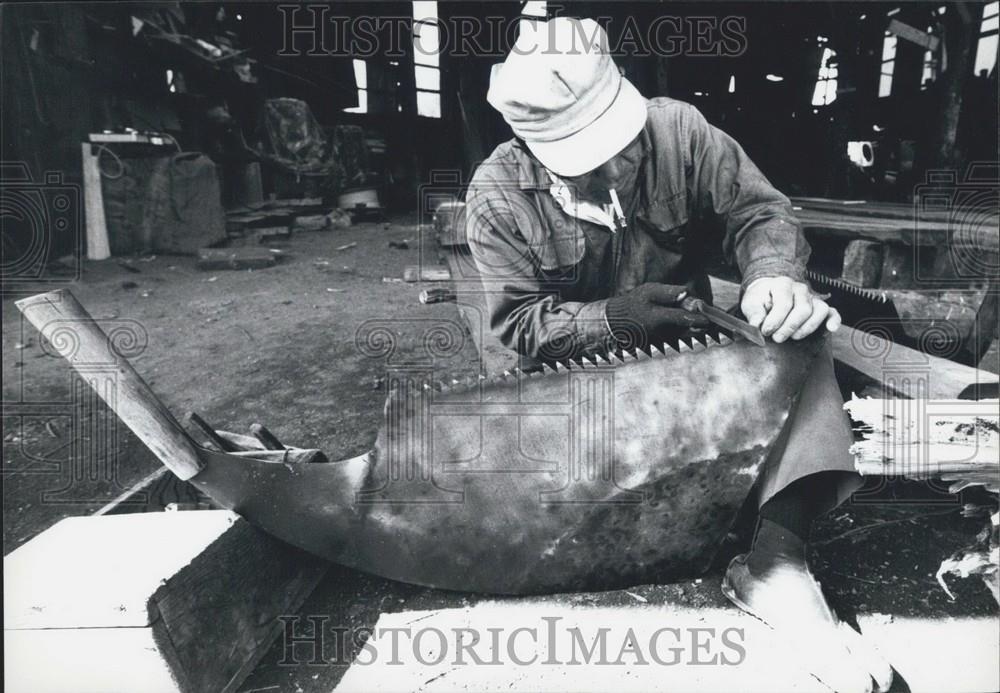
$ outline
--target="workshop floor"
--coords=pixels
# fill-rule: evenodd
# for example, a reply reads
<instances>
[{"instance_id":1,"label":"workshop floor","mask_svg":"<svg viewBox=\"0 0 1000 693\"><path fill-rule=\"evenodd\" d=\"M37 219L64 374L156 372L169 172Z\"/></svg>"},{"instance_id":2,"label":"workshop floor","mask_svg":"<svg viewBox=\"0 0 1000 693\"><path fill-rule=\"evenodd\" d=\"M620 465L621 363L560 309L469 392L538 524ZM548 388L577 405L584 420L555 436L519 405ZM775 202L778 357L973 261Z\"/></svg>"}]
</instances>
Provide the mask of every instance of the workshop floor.
<instances>
[{"instance_id":1,"label":"workshop floor","mask_svg":"<svg viewBox=\"0 0 1000 693\"><path fill-rule=\"evenodd\" d=\"M433 242L420 249L418 228L412 218L357 225L347 230L298 234L282 247L282 262L270 269L250 271L199 272L192 257L164 257L84 263L83 279L68 286L97 319L130 327L147 341L132 363L177 416L192 409L218 428L242 432L258 421L291 445L322 448L332 459L353 456L370 448L381 416L386 355L376 353L377 340L357 343L374 321L398 334L398 349L389 359L411 360L422 352L430 326L462 324L454 304L421 305L416 298L423 285L382 281L402 276L404 266L439 262ZM73 464L94 440L74 414L70 372L62 358L45 353L32 326L23 324L10 296L3 297L3 506L5 554L63 517L91 513L158 467L158 461L121 426L117 427L116 454L86 465ZM833 604L846 619L881 614L887 618L944 620L997 616L997 607L978 578L951 582L957 600L951 601L933 578L942 559L971 543L985 520L960 516L961 504L982 498L974 490L957 499L916 484L893 483L837 510L818 527L813 561ZM394 612L470 608L485 598L429 590L378 579L334 566L299 615L327 615L329 628L373 627L378 619ZM554 597L556 603L646 610L670 605L729 611L719 592L721 566L702 579L681 584L641 586L629 591ZM280 638L240 691L330 691L341 678L358 645L320 665L288 665ZM435 350L433 368L443 372L469 373L480 370L474 342L461 338ZM389 248L389 241L408 240L408 249ZM719 565L739 547L725 548Z\"/></svg>"}]
</instances>

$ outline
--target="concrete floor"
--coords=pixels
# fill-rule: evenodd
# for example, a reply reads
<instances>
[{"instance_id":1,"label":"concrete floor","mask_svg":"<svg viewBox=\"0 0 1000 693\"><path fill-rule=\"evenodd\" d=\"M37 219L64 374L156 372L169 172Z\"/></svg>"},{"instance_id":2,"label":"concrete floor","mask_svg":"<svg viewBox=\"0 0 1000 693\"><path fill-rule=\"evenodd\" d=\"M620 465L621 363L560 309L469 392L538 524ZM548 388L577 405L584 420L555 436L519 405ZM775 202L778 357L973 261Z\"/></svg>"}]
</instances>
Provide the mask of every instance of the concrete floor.
<instances>
[{"instance_id":1,"label":"concrete floor","mask_svg":"<svg viewBox=\"0 0 1000 693\"><path fill-rule=\"evenodd\" d=\"M421 285L382 281L384 277L401 278L404 266L439 262L433 241L421 247L415 219L396 219L392 223L364 224L342 231L297 234L282 250L282 262L267 270L200 272L191 258L169 257L84 264L83 280L69 286L94 316L111 327L126 320L147 342L133 363L177 416L192 408L217 427L244 433L252 422L262 422L287 443L324 449L331 458L345 458L366 451L374 439L385 395L378 384L387 360L356 339L377 321L396 335L397 349L389 358L409 362L422 355L429 327L462 323L455 304L421 305L417 300ZM885 636L887 651L927 653L907 665L909 687L928 690L941 681L991 681L996 668L993 648L982 654L980 624L998 627L996 606L979 580L953 581L957 601L951 602L932 577L941 559L971 543L984 521L960 517L961 502L982 500L974 489L958 500L917 484L892 483L879 486L857 502L842 507L817 526L813 562L832 603L841 615ZM23 325L9 295L3 300L4 554L66 515L89 514L159 465L122 425L117 427L111 455L85 455L101 428L83 425L75 415L69 368L62 359L45 353L32 327ZM448 625L464 619L486 627L494 616L489 598L430 590L379 579L334 566L298 615L297 635L312 615L325 618L324 629L373 627L401 618L432 618ZM765 634L723 600L718 586L725 561L741 547L735 537L710 574L690 582L595 594L558 595L544 601L504 600L512 611L550 608L569 619L569 609L587 609L584 621L625 629L632 617L646 626L660 618L680 624L745 624L764 650L773 649ZM324 651L321 663L309 663L300 643L289 654L280 638L240 691L329 691L339 683L361 645L353 641L342 653ZM413 689L486 688L484 675L413 667L412 659L393 670L363 668L344 679L344 687L357 688L361 682ZM608 682L584 667L567 680L549 671L536 675L502 667L492 677L513 689L599 688ZM632 688L725 688L735 679L667 672L648 666L631 676ZM781 663L754 656L748 645L746 677L764 676L760 689L812 690L808 677L773 669ZM431 366L440 373L474 373L481 367L473 341L462 337L434 353ZM885 625L898 622L918 625L896 633ZM387 242L406 240L410 249L390 249ZM916 650L899 643L917 637ZM934 649L932 640L952 645Z\"/></svg>"}]
</instances>

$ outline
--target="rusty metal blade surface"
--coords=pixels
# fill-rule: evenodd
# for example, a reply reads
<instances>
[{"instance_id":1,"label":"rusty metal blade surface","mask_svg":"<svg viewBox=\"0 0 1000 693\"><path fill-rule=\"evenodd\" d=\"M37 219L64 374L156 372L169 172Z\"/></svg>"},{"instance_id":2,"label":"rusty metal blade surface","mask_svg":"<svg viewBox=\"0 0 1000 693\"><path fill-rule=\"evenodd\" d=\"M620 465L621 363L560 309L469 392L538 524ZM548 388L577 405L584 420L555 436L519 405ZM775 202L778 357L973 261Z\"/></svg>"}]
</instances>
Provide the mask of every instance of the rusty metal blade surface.
<instances>
[{"instance_id":1,"label":"rusty metal blade surface","mask_svg":"<svg viewBox=\"0 0 1000 693\"><path fill-rule=\"evenodd\" d=\"M190 481L207 494L279 538L336 562L393 579L446 589L515 594L610 588L697 575L709 565L781 431L823 340L818 337L757 348L746 341L657 354L615 366L574 366L539 377L510 376L458 390L438 391L405 374L395 376L373 452L355 459L323 464L283 465L202 450L205 469Z\"/></svg>"}]
</instances>

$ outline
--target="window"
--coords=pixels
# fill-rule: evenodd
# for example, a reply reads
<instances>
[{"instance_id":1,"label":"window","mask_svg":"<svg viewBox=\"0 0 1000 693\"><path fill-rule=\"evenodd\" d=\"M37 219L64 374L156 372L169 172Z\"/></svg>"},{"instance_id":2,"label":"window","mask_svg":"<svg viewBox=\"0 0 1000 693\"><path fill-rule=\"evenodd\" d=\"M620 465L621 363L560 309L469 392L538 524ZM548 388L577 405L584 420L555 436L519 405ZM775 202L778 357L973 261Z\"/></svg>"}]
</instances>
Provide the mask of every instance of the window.
<instances>
[{"instance_id":1,"label":"window","mask_svg":"<svg viewBox=\"0 0 1000 693\"><path fill-rule=\"evenodd\" d=\"M540 22L545 22L547 17L547 1L528 1L523 3L520 18L518 24L519 35L523 35L529 32L534 32L538 27Z\"/></svg>"},{"instance_id":2,"label":"window","mask_svg":"<svg viewBox=\"0 0 1000 693\"><path fill-rule=\"evenodd\" d=\"M547 2L543 1L528 1L523 4L521 15L523 16L532 17L542 21L544 21L547 16Z\"/></svg>"},{"instance_id":3,"label":"window","mask_svg":"<svg viewBox=\"0 0 1000 693\"><path fill-rule=\"evenodd\" d=\"M995 68L998 48L998 27L1000 27L1000 2L994 1L984 6L981 27L981 31L974 64L974 74L979 75L982 71L990 72Z\"/></svg>"},{"instance_id":4,"label":"window","mask_svg":"<svg viewBox=\"0 0 1000 693\"><path fill-rule=\"evenodd\" d=\"M923 69L921 77L921 89L926 90L930 83L934 82L938 75L938 62L934 51L928 50L924 52L923 65ZM929 35L933 35L933 27L928 26L927 31Z\"/></svg>"},{"instance_id":5,"label":"window","mask_svg":"<svg viewBox=\"0 0 1000 693\"><path fill-rule=\"evenodd\" d=\"M437 22L438 18L436 1L412 1L414 24L414 74L416 90L416 99L417 115L435 118L441 118L440 79L440 30Z\"/></svg>"},{"instance_id":6,"label":"window","mask_svg":"<svg viewBox=\"0 0 1000 693\"><path fill-rule=\"evenodd\" d=\"M836 52L828 48L824 48L812 101L813 106L824 106L833 102L837 96L838 74L838 66L835 60Z\"/></svg>"},{"instance_id":7,"label":"window","mask_svg":"<svg viewBox=\"0 0 1000 693\"><path fill-rule=\"evenodd\" d=\"M356 113L368 113L367 68L366 61L359 59L352 60L358 94L358 106L344 109L345 112Z\"/></svg>"},{"instance_id":8,"label":"window","mask_svg":"<svg viewBox=\"0 0 1000 693\"><path fill-rule=\"evenodd\" d=\"M897 41L896 36L892 35L887 31L884 38L882 56L881 71L878 89L878 97L888 97L891 93Z\"/></svg>"}]
</instances>

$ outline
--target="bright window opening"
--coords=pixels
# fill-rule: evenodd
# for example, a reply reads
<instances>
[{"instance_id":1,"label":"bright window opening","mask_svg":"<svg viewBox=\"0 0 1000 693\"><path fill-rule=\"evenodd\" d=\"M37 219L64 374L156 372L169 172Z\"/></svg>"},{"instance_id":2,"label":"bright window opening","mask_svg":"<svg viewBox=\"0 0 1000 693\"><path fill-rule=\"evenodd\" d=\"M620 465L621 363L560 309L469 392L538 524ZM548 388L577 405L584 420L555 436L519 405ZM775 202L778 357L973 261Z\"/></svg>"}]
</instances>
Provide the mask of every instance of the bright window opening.
<instances>
[{"instance_id":1,"label":"bright window opening","mask_svg":"<svg viewBox=\"0 0 1000 693\"><path fill-rule=\"evenodd\" d=\"M927 89L929 85L937 79L938 73L938 64L937 57L934 51L928 50L924 52L923 65L923 69L921 77L921 90ZM933 33L933 27L928 26L927 31L928 35Z\"/></svg>"},{"instance_id":2,"label":"bright window opening","mask_svg":"<svg viewBox=\"0 0 1000 693\"><path fill-rule=\"evenodd\" d=\"M440 30L438 24L438 7L436 1L415 1L411 4L413 8L414 30L413 44L414 50L414 77L415 81L417 114L424 117L441 118L440 79Z\"/></svg>"},{"instance_id":3,"label":"bright window opening","mask_svg":"<svg viewBox=\"0 0 1000 693\"><path fill-rule=\"evenodd\" d=\"M984 5L980 36L976 53L973 71L977 76L983 72L989 73L995 69L998 49L998 33L1000 33L1000 2L994 2Z\"/></svg>"},{"instance_id":4,"label":"bright window opening","mask_svg":"<svg viewBox=\"0 0 1000 693\"><path fill-rule=\"evenodd\" d=\"M735 75L731 75L728 86L728 93L734 93L735 91Z\"/></svg>"},{"instance_id":5,"label":"bright window opening","mask_svg":"<svg viewBox=\"0 0 1000 693\"><path fill-rule=\"evenodd\" d=\"M886 31L883 44L881 70L878 91L878 97L888 97L891 93L896 52L897 40L896 36L890 34Z\"/></svg>"},{"instance_id":6,"label":"bright window opening","mask_svg":"<svg viewBox=\"0 0 1000 693\"><path fill-rule=\"evenodd\" d=\"M368 113L367 69L367 65L365 61L360 59L353 59L352 61L358 95L358 106L344 109L345 112L356 113Z\"/></svg>"},{"instance_id":7,"label":"bright window opening","mask_svg":"<svg viewBox=\"0 0 1000 693\"><path fill-rule=\"evenodd\" d=\"M835 60L836 52L828 48L824 48L812 101L813 106L822 106L830 104L836 99L838 80L838 66Z\"/></svg>"},{"instance_id":8,"label":"bright window opening","mask_svg":"<svg viewBox=\"0 0 1000 693\"><path fill-rule=\"evenodd\" d=\"M518 30L520 34L533 31L537 28L539 22L545 21L547 14L547 1L528 1L523 3L521 13L521 17L518 24Z\"/></svg>"},{"instance_id":9,"label":"bright window opening","mask_svg":"<svg viewBox=\"0 0 1000 693\"><path fill-rule=\"evenodd\" d=\"M543 0L541 1L530 1L524 2L521 13L522 16L528 16L544 20L547 15L547 2Z\"/></svg>"}]
</instances>

